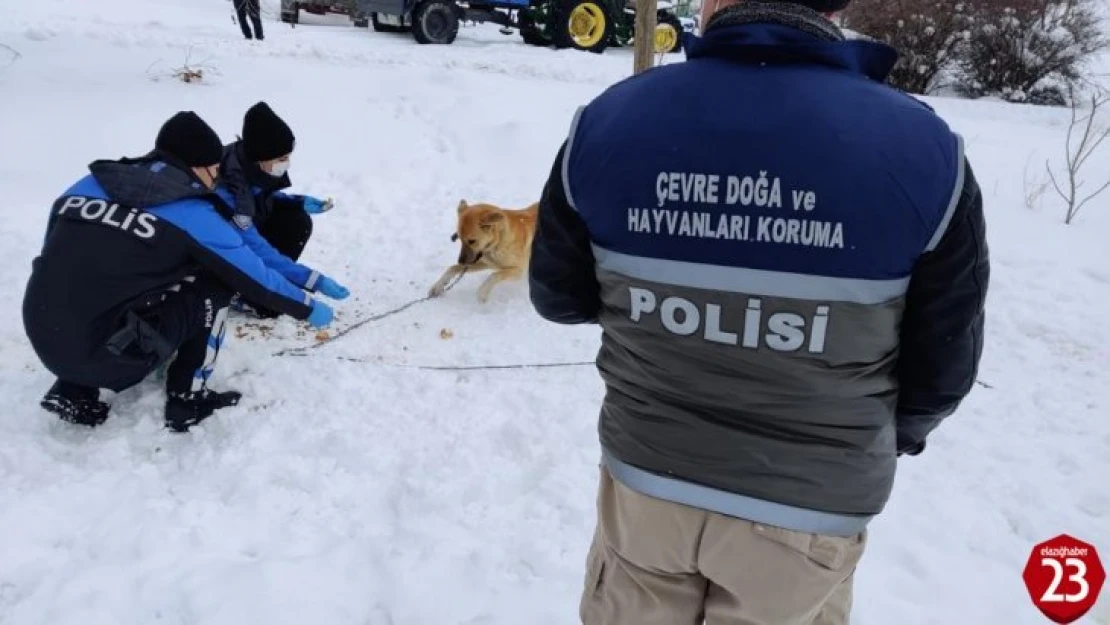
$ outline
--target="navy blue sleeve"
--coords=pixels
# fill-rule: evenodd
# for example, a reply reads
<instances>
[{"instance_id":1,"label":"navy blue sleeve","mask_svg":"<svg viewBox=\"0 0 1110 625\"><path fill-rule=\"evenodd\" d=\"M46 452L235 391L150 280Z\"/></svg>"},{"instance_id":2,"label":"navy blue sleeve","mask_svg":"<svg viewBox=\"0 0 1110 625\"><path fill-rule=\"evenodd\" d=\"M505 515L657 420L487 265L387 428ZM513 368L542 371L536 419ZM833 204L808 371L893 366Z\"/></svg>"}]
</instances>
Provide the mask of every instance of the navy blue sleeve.
<instances>
[{"instance_id":1,"label":"navy blue sleeve","mask_svg":"<svg viewBox=\"0 0 1110 625\"><path fill-rule=\"evenodd\" d=\"M317 271L298 263L283 255L270 244L259 232L252 223L248 228L239 232L244 241L253 252L260 258L267 267L276 271L294 284L306 289L314 291L320 275Z\"/></svg>"},{"instance_id":2,"label":"navy blue sleeve","mask_svg":"<svg viewBox=\"0 0 1110 625\"><path fill-rule=\"evenodd\" d=\"M557 155L540 199L529 268L529 286L531 303L537 312L547 320L562 324L595 323L600 309L600 287L596 275L590 235L586 225L567 197L563 179L563 159L568 145L564 142Z\"/></svg>"},{"instance_id":3,"label":"navy blue sleeve","mask_svg":"<svg viewBox=\"0 0 1110 625\"><path fill-rule=\"evenodd\" d=\"M971 390L976 379L983 348L984 308L990 274L990 268L981 192L970 166L965 158L964 180L957 204L944 235L934 249L922 255L912 274L906 297L897 370L900 387L897 409L897 444L899 453L916 455L924 449L926 438L944 419L952 414Z\"/></svg>"},{"instance_id":4,"label":"navy blue sleeve","mask_svg":"<svg viewBox=\"0 0 1110 625\"><path fill-rule=\"evenodd\" d=\"M192 239L197 260L249 300L298 319L307 319L313 304L312 297L300 289L275 270L269 268L247 244L234 226L219 215L211 204L200 200L181 202L149 209L150 213L181 230Z\"/></svg>"}]
</instances>

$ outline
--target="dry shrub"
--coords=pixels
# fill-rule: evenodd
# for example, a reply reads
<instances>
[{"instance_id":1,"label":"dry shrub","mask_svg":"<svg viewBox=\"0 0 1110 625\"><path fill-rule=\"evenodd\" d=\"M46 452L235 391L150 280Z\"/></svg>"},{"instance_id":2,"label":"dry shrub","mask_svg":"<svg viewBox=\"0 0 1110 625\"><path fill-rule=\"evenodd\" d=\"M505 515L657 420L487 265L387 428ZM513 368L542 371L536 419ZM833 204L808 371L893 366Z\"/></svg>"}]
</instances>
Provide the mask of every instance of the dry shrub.
<instances>
[{"instance_id":1,"label":"dry shrub","mask_svg":"<svg viewBox=\"0 0 1110 625\"><path fill-rule=\"evenodd\" d=\"M163 73L154 73L150 71L161 62L156 60L146 71L152 80L158 81L168 76L185 83L204 83L207 76L219 75L216 68L206 63L193 63L192 58L192 46L186 52L184 64L178 67Z\"/></svg>"},{"instance_id":2,"label":"dry shrub","mask_svg":"<svg viewBox=\"0 0 1110 625\"><path fill-rule=\"evenodd\" d=\"M1090 56L1102 50L1107 44L1099 22L1095 0L975 0L975 16L966 47L959 59L959 92L970 97L994 96L1013 102L1059 105L1069 104L1068 92L1081 82L1084 65Z\"/></svg>"},{"instance_id":3,"label":"dry shrub","mask_svg":"<svg viewBox=\"0 0 1110 625\"><path fill-rule=\"evenodd\" d=\"M972 17L969 2L952 0L853 0L841 16L842 23L845 27L893 46L899 53L899 58L889 77L889 84L911 93L926 94L937 88L946 70L952 67L954 59L967 35Z\"/></svg>"}]
</instances>

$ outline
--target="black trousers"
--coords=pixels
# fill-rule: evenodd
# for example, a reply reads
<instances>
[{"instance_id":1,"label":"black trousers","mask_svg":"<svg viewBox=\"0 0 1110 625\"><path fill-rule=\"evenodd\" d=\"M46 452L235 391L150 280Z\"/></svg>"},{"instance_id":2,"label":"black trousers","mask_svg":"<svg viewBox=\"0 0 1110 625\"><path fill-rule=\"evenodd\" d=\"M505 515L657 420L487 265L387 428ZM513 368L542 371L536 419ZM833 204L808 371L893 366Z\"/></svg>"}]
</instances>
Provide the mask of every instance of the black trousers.
<instances>
[{"instance_id":1,"label":"black trousers","mask_svg":"<svg viewBox=\"0 0 1110 625\"><path fill-rule=\"evenodd\" d=\"M311 236L313 229L313 222L311 216L302 208L282 207L274 210L257 226L260 234L277 250L294 261L299 259Z\"/></svg>"},{"instance_id":2,"label":"black trousers","mask_svg":"<svg viewBox=\"0 0 1110 625\"><path fill-rule=\"evenodd\" d=\"M263 28L260 13L260 0L234 0L239 25L245 38L252 39L252 34L247 22L249 16L251 25L253 25L254 33L253 37L259 40L264 40Z\"/></svg>"},{"instance_id":3,"label":"black trousers","mask_svg":"<svg viewBox=\"0 0 1110 625\"><path fill-rule=\"evenodd\" d=\"M76 374L70 378L59 376L64 386L72 390L106 388L117 392L136 385L177 353L167 370L166 389L168 393L185 394L203 390L211 374L225 336L225 324L232 292L224 283L206 273L194 280L185 282L177 290L168 292L163 299L136 312L116 336L117 340L111 348L106 346L96 351L88 361L67 368Z\"/></svg>"},{"instance_id":4,"label":"black trousers","mask_svg":"<svg viewBox=\"0 0 1110 625\"><path fill-rule=\"evenodd\" d=\"M258 225L259 234L278 251L285 256L295 261L299 259L311 236L313 228L313 224L311 216L301 208L283 207L271 212L262 223ZM248 302L256 311L259 316L266 318L276 318L279 313L252 302Z\"/></svg>"}]
</instances>

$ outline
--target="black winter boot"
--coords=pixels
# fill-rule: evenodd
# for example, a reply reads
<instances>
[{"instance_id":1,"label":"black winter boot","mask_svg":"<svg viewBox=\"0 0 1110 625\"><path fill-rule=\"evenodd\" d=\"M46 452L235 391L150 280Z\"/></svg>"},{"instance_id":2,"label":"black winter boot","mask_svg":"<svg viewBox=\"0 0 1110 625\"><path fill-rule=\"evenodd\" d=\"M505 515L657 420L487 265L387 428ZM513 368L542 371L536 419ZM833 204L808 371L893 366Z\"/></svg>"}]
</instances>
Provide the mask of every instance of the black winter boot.
<instances>
[{"instance_id":1,"label":"black winter boot","mask_svg":"<svg viewBox=\"0 0 1110 625\"><path fill-rule=\"evenodd\" d=\"M40 406L44 409L59 416L62 420L74 424L95 427L105 422L109 413L110 405L99 400L99 389L87 387L73 383L57 380L52 386L40 402Z\"/></svg>"},{"instance_id":2,"label":"black winter boot","mask_svg":"<svg viewBox=\"0 0 1110 625\"><path fill-rule=\"evenodd\" d=\"M210 416L219 409L237 405L243 395L236 391L215 392L208 389L193 393L169 393L165 411L166 426L176 432L186 432L190 427L199 423Z\"/></svg>"}]
</instances>

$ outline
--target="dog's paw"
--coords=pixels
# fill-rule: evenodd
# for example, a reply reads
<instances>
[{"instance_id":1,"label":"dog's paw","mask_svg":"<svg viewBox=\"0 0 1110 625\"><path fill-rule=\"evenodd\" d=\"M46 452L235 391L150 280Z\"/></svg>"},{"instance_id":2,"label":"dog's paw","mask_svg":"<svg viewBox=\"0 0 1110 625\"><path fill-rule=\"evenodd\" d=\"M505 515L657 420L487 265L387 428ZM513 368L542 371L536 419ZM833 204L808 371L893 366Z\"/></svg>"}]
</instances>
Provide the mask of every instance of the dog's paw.
<instances>
[{"instance_id":1,"label":"dog's paw","mask_svg":"<svg viewBox=\"0 0 1110 625\"><path fill-rule=\"evenodd\" d=\"M447 282L441 279L432 285L428 291L428 297L432 298L440 296L446 291L446 286Z\"/></svg>"}]
</instances>

